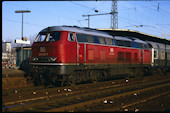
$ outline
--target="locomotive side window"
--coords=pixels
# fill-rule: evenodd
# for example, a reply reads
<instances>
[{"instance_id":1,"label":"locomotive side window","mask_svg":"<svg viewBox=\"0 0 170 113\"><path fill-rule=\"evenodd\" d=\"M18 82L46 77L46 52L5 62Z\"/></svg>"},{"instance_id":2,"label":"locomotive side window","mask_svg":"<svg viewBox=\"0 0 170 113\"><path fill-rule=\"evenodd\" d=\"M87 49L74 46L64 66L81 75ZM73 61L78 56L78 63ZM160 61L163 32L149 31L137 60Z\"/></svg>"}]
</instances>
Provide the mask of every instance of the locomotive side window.
<instances>
[{"instance_id":1,"label":"locomotive side window","mask_svg":"<svg viewBox=\"0 0 170 113\"><path fill-rule=\"evenodd\" d=\"M128 41L124 41L124 46L129 47L133 47L132 42Z\"/></svg>"},{"instance_id":2,"label":"locomotive side window","mask_svg":"<svg viewBox=\"0 0 170 113\"><path fill-rule=\"evenodd\" d=\"M120 40L116 40L117 45L120 46L124 46L124 42Z\"/></svg>"},{"instance_id":3,"label":"locomotive side window","mask_svg":"<svg viewBox=\"0 0 170 113\"><path fill-rule=\"evenodd\" d=\"M143 49L143 44L141 43L136 43L136 47L139 48Z\"/></svg>"},{"instance_id":4,"label":"locomotive side window","mask_svg":"<svg viewBox=\"0 0 170 113\"><path fill-rule=\"evenodd\" d=\"M105 38L101 37L99 37L99 40L100 44L105 44Z\"/></svg>"},{"instance_id":5,"label":"locomotive side window","mask_svg":"<svg viewBox=\"0 0 170 113\"><path fill-rule=\"evenodd\" d=\"M48 41L56 41L60 40L60 38L61 32L51 32L49 38L48 36Z\"/></svg>"},{"instance_id":6,"label":"locomotive side window","mask_svg":"<svg viewBox=\"0 0 170 113\"><path fill-rule=\"evenodd\" d=\"M75 37L74 37L73 33L69 33L68 40L68 41L73 42L75 41Z\"/></svg>"},{"instance_id":7,"label":"locomotive side window","mask_svg":"<svg viewBox=\"0 0 170 113\"><path fill-rule=\"evenodd\" d=\"M44 41L47 35L47 33L40 33L37 37L35 41L36 42L40 42Z\"/></svg>"},{"instance_id":8,"label":"locomotive side window","mask_svg":"<svg viewBox=\"0 0 170 113\"><path fill-rule=\"evenodd\" d=\"M144 48L145 50L149 50L149 48L147 44L144 44Z\"/></svg>"},{"instance_id":9,"label":"locomotive side window","mask_svg":"<svg viewBox=\"0 0 170 113\"><path fill-rule=\"evenodd\" d=\"M97 36L93 36L94 38L94 43L99 43L99 40Z\"/></svg>"},{"instance_id":10,"label":"locomotive side window","mask_svg":"<svg viewBox=\"0 0 170 113\"><path fill-rule=\"evenodd\" d=\"M109 45L113 45L113 43L112 39L106 38L105 41L106 39L106 44Z\"/></svg>"},{"instance_id":11,"label":"locomotive side window","mask_svg":"<svg viewBox=\"0 0 170 113\"><path fill-rule=\"evenodd\" d=\"M78 42L87 42L87 36L83 34L77 34L77 38Z\"/></svg>"},{"instance_id":12,"label":"locomotive side window","mask_svg":"<svg viewBox=\"0 0 170 113\"><path fill-rule=\"evenodd\" d=\"M114 39L112 39L113 43L113 45L116 45L116 40Z\"/></svg>"},{"instance_id":13,"label":"locomotive side window","mask_svg":"<svg viewBox=\"0 0 170 113\"><path fill-rule=\"evenodd\" d=\"M94 43L94 37L89 35L87 35L87 41L90 43Z\"/></svg>"}]
</instances>

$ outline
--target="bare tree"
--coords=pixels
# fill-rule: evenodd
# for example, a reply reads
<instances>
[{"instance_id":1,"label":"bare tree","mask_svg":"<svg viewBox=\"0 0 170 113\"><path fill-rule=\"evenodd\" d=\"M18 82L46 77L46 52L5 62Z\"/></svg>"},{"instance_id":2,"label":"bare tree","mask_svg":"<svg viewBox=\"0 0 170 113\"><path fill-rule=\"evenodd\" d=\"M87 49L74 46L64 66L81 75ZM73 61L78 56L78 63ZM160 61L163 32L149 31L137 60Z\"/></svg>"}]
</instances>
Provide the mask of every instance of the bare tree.
<instances>
[{"instance_id":1,"label":"bare tree","mask_svg":"<svg viewBox=\"0 0 170 113\"><path fill-rule=\"evenodd\" d=\"M32 46L33 43L37 35L38 34L34 34L29 36L30 44L29 46Z\"/></svg>"}]
</instances>

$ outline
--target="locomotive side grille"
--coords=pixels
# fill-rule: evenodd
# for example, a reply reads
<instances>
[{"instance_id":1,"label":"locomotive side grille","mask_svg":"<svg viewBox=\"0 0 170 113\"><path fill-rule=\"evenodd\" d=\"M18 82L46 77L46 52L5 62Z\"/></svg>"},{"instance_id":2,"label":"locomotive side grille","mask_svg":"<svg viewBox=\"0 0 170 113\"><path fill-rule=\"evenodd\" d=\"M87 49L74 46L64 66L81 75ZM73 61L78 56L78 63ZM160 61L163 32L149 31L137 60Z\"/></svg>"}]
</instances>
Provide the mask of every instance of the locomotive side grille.
<instances>
[{"instance_id":1,"label":"locomotive side grille","mask_svg":"<svg viewBox=\"0 0 170 113\"><path fill-rule=\"evenodd\" d=\"M56 62L55 63L57 62L57 58L55 57L32 57L32 62L37 63L41 62L42 63Z\"/></svg>"}]
</instances>

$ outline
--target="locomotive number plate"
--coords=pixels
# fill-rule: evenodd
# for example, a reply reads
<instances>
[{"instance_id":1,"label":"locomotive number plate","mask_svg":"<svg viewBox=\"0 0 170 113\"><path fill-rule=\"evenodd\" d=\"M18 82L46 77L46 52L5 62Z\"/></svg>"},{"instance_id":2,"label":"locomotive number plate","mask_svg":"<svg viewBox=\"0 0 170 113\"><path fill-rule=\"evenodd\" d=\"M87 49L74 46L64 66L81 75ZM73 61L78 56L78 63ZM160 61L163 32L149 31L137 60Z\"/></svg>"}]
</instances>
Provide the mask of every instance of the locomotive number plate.
<instances>
[{"instance_id":1,"label":"locomotive number plate","mask_svg":"<svg viewBox=\"0 0 170 113\"><path fill-rule=\"evenodd\" d=\"M44 47L40 47L40 52L46 52L46 48Z\"/></svg>"}]
</instances>

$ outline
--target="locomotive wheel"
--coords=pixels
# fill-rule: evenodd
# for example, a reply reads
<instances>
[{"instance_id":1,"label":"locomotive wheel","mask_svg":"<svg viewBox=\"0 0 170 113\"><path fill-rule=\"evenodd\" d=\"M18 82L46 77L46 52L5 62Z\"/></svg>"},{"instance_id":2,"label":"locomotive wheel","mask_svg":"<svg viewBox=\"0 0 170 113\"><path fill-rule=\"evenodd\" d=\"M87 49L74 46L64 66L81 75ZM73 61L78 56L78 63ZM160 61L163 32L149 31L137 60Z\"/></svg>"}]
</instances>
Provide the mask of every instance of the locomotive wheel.
<instances>
[{"instance_id":1,"label":"locomotive wheel","mask_svg":"<svg viewBox=\"0 0 170 113\"><path fill-rule=\"evenodd\" d=\"M34 77L33 80L34 85L36 86L43 85L41 83L39 74L35 73L33 77Z\"/></svg>"},{"instance_id":2,"label":"locomotive wheel","mask_svg":"<svg viewBox=\"0 0 170 113\"><path fill-rule=\"evenodd\" d=\"M94 70L90 71L89 75L90 73L90 78L92 82L97 82L102 81L106 79L107 79L107 77L108 73L106 71L102 70Z\"/></svg>"},{"instance_id":3,"label":"locomotive wheel","mask_svg":"<svg viewBox=\"0 0 170 113\"><path fill-rule=\"evenodd\" d=\"M72 86L76 85L76 76L75 76L72 74L71 73L68 77L67 81L67 85Z\"/></svg>"},{"instance_id":4,"label":"locomotive wheel","mask_svg":"<svg viewBox=\"0 0 170 113\"><path fill-rule=\"evenodd\" d=\"M90 78L92 82L96 82L97 80L97 76L95 72L96 71L91 70L93 71L90 71L89 75L90 73Z\"/></svg>"},{"instance_id":5,"label":"locomotive wheel","mask_svg":"<svg viewBox=\"0 0 170 113\"><path fill-rule=\"evenodd\" d=\"M51 74L50 78L52 86L60 86L58 87L63 86L61 85L65 83L62 83L63 77L62 75L57 75L54 73L52 74Z\"/></svg>"}]
</instances>

